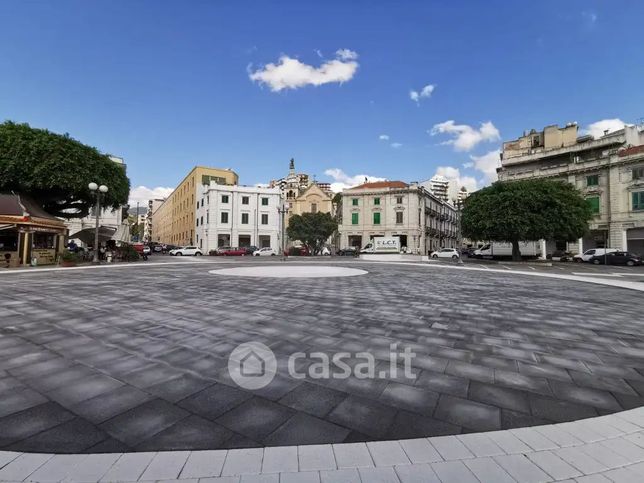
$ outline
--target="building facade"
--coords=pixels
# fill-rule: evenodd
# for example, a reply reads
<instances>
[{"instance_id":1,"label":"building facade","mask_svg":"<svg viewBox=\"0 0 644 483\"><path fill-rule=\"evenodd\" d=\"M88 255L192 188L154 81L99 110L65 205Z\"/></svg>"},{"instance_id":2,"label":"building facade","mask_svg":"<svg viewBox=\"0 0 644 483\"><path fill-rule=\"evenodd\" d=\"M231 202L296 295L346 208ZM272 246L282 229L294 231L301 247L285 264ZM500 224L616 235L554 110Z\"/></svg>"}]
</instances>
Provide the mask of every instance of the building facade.
<instances>
[{"instance_id":1,"label":"building facade","mask_svg":"<svg viewBox=\"0 0 644 483\"><path fill-rule=\"evenodd\" d=\"M260 248L265 247L271 247L278 250L280 246L281 227L278 209L281 205L281 197L279 188L267 188L240 186L228 186L212 183L201 187L197 203L196 217L195 221L196 229L195 244L202 249L204 253L226 246L241 247L255 246Z\"/></svg>"},{"instance_id":2,"label":"building facade","mask_svg":"<svg viewBox=\"0 0 644 483\"><path fill-rule=\"evenodd\" d=\"M148 201L147 211L146 213L144 231L144 240L147 244L147 242L154 241L153 222L153 216L161 205L164 203L165 199L152 199Z\"/></svg>"},{"instance_id":3,"label":"building facade","mask_svg":"<svg viewBox=\"0 0 644 483\"><path fill-rule=\"evenodd\" d=\"M449 181L444 177L440 175L436 175L428 180L421 183L424 188L436 197L441 200L447 202L449 199Z\"/></svg>"},{"instance_id":4,"label":"building facade","mask_svg":"<svg viewBox=\"0 0 644 483\"><path fill-rule=\"evenodd\" d=\"M458 213L454 206L436 197L423 187L417 184L409 184L399 181L385 181L368 183L342 191L342 222L339 228L341 247L362 247L368 243L371 238L378 236L396 236L400 237L402 247L406 247L410 253L425 254L442 247L456 247L458 243Z\"/></svg>"},{"instance_id":5,"label":"building facade","mask_svg":"<svg viewBox=\"0 0 644 483\"><path fill-rule=\"evenodd\" d=\"M196 241L195 236L196 224L197 198L201 193L201 186L208 185L213 182L220 185L238 185L238 175L230 169L213 168L198 166L191 170L170 195L152 215L152 225L155 227L151 242L161 243L181 246L186 245L194 245Z\"/></svg>"},{"instance_id":6,"label":"building facade","mask_svg":"<svg viewBox=\"0 0 644 483\"><path fill-rule=\"evenodd\" d=\"M580 190L594 211L594 217L590 224L590 232L584 237L572 243L554 240L547 240L546 252L550 254L557 250L581 252L590 248L610 247L644 254L644 126L627 126L623 129L604 135L596 139L589 135L579 136L577 124L569 124L562 128L550 125L540 132L533 130L524 134L521 138L503 143L502 164L498 171L499 179L505 181L534 178L548 178L568 181Z\"/></svg>"}]
</instances>

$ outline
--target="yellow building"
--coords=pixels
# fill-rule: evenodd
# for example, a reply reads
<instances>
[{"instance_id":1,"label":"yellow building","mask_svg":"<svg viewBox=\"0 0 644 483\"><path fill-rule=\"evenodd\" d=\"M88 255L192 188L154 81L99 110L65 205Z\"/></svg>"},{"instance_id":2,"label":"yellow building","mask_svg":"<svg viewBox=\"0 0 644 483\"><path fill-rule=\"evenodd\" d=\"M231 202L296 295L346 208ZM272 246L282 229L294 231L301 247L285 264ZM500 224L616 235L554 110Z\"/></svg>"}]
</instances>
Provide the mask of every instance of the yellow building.
<instances>
[{"instance_id":1,"label":"yellow building","mask_svg":"<svg viewBox=\"0 0 644 483\"><path fill-rule=\"evenodd\" d=\"M295 198L288 201L289 204L288 215L289 220L292 215L301 215L308 212L313 213L320 212L333 214L333 202L330 193L323 190L315 183L309 186Z\"/></svg>"},{"instance_id":2,"label":"yellow building","mask_svg":"<svg viewBox=\"0 0 644 483\"><path fill-rule=\"evenodd\" d=\"M201 185L209 184L211 180L221 185L238 185L238 175L230 169L213 168L198 166L190 171L177 187L152 216L152 223L154 227L153 242L183 246L195 244L195 236L196 220L195 215L198 189Z\"/></svg>"}]
</instances>

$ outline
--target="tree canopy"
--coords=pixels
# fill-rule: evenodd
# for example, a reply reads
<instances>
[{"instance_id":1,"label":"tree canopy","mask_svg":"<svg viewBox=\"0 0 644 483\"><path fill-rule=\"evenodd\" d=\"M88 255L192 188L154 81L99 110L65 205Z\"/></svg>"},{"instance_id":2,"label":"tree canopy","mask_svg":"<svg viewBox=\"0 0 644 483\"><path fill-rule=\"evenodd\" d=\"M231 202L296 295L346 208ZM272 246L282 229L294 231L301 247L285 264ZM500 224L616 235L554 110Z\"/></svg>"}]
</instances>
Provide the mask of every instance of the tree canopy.
<instances>
[{"instance_id":1,"label":"tree canopy","mask_svg":"<svg viewBox=\"0 0 644 483\"><path fill-rule=\"evenodd\" d=\"M463 236L475 240L507 241L513 243L513 258L520 258L519 242L543 239L573 241L584 235L588 229L588 223L593 215L590 206L577 189L569 182L539 179L507 182L497 182L490 186L473 193L465 200L461 218Z\"/></svg>"},{"instance_id":2,"label":"tree canopy","mask_svg":"<svg viewBox=\"0 0 644 483\"><path fill-rule=\"evenodd\" d=\"M326 240L337 230L338 224L330 213L315 212L317 213L304 213L301 215L294 215L290 218L287 233L292 240L299 240L308 246L312 248L315 253L319 252Z\"/></svg>"},{"instance_id":3,"label":"tree canopy","mask_svg":"<svg viewBox=\"0 0 644 483\"><path fill-rule=\"evenodd\" d=\"M116 163L93 147L85 145L66 134L62 135L31 127L27 124L18 124L8 121L0 124L0 192L18 192L28 194L40 203L45 210L53 215L66 218L75 218L87 216L95 201L88 187L89 182L107 185L109 190L103 199L103 206L115 208L127 203L130 185L123 166Z\"/></svg>"}]
</instances>

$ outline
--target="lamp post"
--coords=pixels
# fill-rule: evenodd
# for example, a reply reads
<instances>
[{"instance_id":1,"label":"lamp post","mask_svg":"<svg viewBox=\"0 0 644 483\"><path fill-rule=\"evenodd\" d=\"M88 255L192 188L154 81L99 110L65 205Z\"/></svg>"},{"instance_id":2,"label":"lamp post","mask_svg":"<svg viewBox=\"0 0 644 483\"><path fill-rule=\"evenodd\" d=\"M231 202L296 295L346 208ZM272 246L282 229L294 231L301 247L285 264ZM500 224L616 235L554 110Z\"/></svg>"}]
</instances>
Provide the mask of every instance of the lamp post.
<instances>
[{"instance_id":1,"label":"lamp post","mask_svg":"<svg viewBox=\"0 0 644 483\"><path fill-rule=\"evenodd\" d=\"M286 260L285 253L286 248L285 237L285 215L288 211L289 207L289 202L284 202L282 206L278 208L278 213L280 214L281 218L281 260Z\"/></svg>"},{"instance_id":2,"label":"lamp post","mask_svg":"<svg viewBox=\"0 0 644 483\"><path fill-rule=\"evenodd\" d=\"M108 192L108 187L104 185L98 185L97 183L91 182L88 186L89 190L91 191L92 195L96 197L95 212L95 218L96 216L95 225L94 254L93 259L93 264L99 264L99 229L100 207L100 202L101 196Z\"/></svg>"},{"instance_id":3,"label":"lamp post","mask_svg":"<svg viewBox=\"0 0 644 483\"><path fill-rule=\"evenodd\" d=\"M461 214L462 200L458 199L457 200L457 246L458 252L459 254L457 264L462 266L464 263L462 259L462 247L463 243L462 239L461 218Z\"/></svg>"}]
</instances>

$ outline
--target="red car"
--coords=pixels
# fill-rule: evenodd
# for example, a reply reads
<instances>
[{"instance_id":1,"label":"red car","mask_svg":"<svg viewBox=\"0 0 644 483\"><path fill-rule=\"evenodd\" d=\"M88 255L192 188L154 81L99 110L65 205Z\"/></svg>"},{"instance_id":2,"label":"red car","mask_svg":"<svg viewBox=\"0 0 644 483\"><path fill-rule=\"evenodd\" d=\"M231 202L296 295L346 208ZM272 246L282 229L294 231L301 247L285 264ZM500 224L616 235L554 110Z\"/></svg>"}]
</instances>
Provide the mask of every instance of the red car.
<instances>
[{"instance_id":1,"label":"red car","mask_svg":"<svg viewBox=\"0 0 644 483\"><path fill-rule=\"evenodd\" d=\"M246 248L231 247L221 247L216 250L216 255L221 256L244 256L248 254Z\"/></svg>"}]
</instances>

